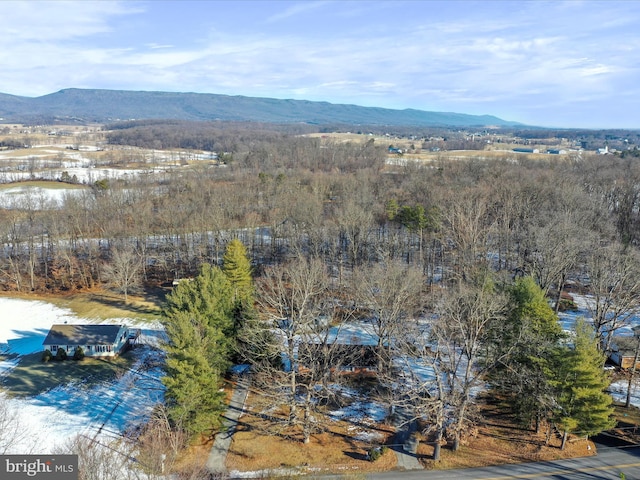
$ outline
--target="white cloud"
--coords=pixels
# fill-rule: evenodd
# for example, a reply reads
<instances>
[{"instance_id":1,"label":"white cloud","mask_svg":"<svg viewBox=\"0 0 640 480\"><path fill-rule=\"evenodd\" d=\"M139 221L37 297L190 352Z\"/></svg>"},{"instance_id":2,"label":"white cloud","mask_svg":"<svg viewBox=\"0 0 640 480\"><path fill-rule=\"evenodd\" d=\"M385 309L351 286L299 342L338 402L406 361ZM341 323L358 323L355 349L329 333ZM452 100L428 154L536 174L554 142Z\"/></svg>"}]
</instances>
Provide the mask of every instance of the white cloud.
<instances>
[{"instance_id":1,"label":"white cloud","mask_svg":"<svg viewBox=\"0 0 640 480\"><path fill-rule=\"evenodd\" d=\"M168 44L164 45L155 43L152 42L145 45L147 48L154 49L165 49L172 48L175 46L173 45Z\"/></svg>"},{"instance_id":2,"label":"white cloud","mask_svg":"<svg viewBox=\"0 0 640 480\"><path fill-rule=\"evenodd\" d=\"M111 31L108 20L112 17L122 15L141 12L140 8L136 6L136 2L106 1L25 1L4 0L0 19L0 42L4 44L15 42L31 41L41 43L77 38L99 33L105 33Z\"/></svg>"},{"instance_id":3,"label":"white cloud","mask_svg":"<svg viewBox=\"0 0 640 480\"><path fill-rule=\"evenodd\" d=\"M266 19L266 23L274 23L312 11L322 7L330 3L325 1L316 1L314 2L308 1L291 4L288 8L278 13L271 15Z\"/></svg>"},{"instance_id":4,"label":"white cloud","mask_svg":"<svg viewBox=\"0 0 640 480\"><path fill-rule=\"evenodd\" d=\"M156 4L168 11L184 7L178 2L12 2L0 18L0 82L3 92L24 95L43 94L71 86L147 90L193 91L287 98L303 98L405 108L456 110L471 113L478 109L514 112L538 109L533 102L570 103L576 98L619 97L634 88L640 75L640 36L633 27L640 16L640 9L631 2L608 2L605 9L592 2L462 2L341 2L251 3L253 16L227 2L196 2L184 8L193 8L193 16L169 17L156 27ZM211 12L195 12L201 6Z\"/></svg>"}]
</instances>

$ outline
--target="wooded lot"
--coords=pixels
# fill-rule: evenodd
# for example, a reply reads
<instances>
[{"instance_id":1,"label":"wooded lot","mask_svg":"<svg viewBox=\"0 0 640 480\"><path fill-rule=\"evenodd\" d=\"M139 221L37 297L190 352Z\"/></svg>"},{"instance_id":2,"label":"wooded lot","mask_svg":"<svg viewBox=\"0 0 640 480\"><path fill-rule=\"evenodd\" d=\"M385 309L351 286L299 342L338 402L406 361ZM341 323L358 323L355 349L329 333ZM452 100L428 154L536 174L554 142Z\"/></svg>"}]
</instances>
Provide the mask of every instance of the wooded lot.
<instances>
[{"instance_id":1,"label":"wooded lot","mask_svg":"<svg viewBox=\"0 0 640 480\"><path fill-rule=\"evenodd\" d=\"M388 148L373 141L348 142L271 132L251 138L249 131L237 143L229 142L224 164L191 164L159 174L103 179L54 206L33 196L0 212L3 252L0 258L0 281L4 290L74 292L109 283L126 295L137 288L170 284L180 279L165 308L165 324L171 341L167 346L169 417L192 435L215 425L223 403L216 389L231 359L252 362L261 389L288 408L290 426L300 429L305 443L316 428L314 410L334 400L337 384L348 380L336 370L335 351L346 351L327 326L341 329L356 321L370 322L377 356L375 395L427 422L435 446L447 442L457 450L475 420L474 391L487 382L511 400L524 425L589 435L610 427L610 398L601 393L608 384L601 369L614 332L627 324L630 312L636 312L640 274L640 168L634 158L617 156L567 156L543 159L507 154L502 157L386 163ZM574 337L566 337L558 326L556 313L567 306L567 288L577 288L602 300L594 303L594 329L586 331L579 324ZM426 380L401 363L419 363L432 373ZM313 355L322 344L328 354ZM317 347L299 349L300 341ZM407 381L398 387L399 371Z\"/></svg>"}]
</instances>

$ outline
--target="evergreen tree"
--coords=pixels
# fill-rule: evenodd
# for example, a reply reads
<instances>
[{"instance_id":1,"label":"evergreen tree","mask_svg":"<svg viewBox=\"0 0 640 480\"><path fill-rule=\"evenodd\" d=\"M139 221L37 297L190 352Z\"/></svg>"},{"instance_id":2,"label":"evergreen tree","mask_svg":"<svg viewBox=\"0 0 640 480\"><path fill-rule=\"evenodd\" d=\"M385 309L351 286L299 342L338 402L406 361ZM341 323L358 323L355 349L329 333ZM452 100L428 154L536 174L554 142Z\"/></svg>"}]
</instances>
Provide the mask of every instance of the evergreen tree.
<instances>
[{"instance_id":1,"label":"evergreen tree","mask_svg":"<svg viewBox=\"0 0 640 480\"><path fill-rule=\"evenodd\" d=\"M167 375L162 379L165 385L168 410L172 421L194 435L219 425L219 416L224 408L223 398L219 391L223 375L228 367L233 345L233 297L231 285L220 268L204 264L195 280L181 282L167 298L163 313L163 320L169 340L165 346L167 354Z\"/></svg>"},{"instance_id":2,"label":"evergreen tree","mask_svg":"<svg viewBox=\"0 0 640 480\"><path fill-rule=\"evenodd\" d=\"M528 427L533 423L538 432L543 421L551 417L554 401L550 383L551 373L550 359L563 333L556 315L550 306L542 290L530 276L517 280L507 291L510 301L510 309L506 324L498 338L498 342L502 347L515 346L503 368L498 368L494 374L494 384L509 396L509 400L516 415L522 424Z\"/></svg>"},{"instance_id":3,"label":"evergreen tree","mask_svg":"<svg viewBox=\"0 0 640 480\"><path fill-rule=\"evenodd\" d=\"M233 296L233 310L232 314L233 324L233 333L236 343L236 354L233 359L237 363L245 362L258 353L247 344L247 329L255 327L255 321L256 317L254 305L254 288L250 261L243 243L237 238L228 243L223 256L223 265L222 269L232 288Z\"/></svg>"},{"instance_id":4,"label":"evergreen tree","mask_svg":"<svg viewBox=\"0 0 640 480\"><path fill-rule=\"evenodd\" d=\"M575 328L575 341L573 347L569 346L560 349L555 357L555 369L556 375L553 382L555 387L557 407L555 418L557 425L564 431L562 446L564 448L569 433L579 433L586 436L592 436L615 426L611 396L604 391L610 383L603 369L605 357L599 350L591 328L582 321L578 321Z\"/></svg>"},{"instance_id":5,"label":"evergreen tree","mask_svg":"<svg viewBox=\"0 0 640 480\"><path fill-rule=\"evenodd\" d=\"M223 373L227 366L226 358L216 352L224 349L225 340L221 330L209 326L206 319L194 312L176 312L166 324L166 331L171 340L165 347L167 354L167 375L162 379L166 387L166 396L169 415L174 423L193 435L215 428L220 425L220 415L224 410L224 396L219 390Z\"/></svg>"},{"instance_id":6,"label":"evergreen tree","mask_svg":"<svg viewBox=\"0 0 640 480\"><path fill-rule=\"evenodd\" d=\"M203 264L197 277L190 281L181 281L167 297L163 313L165 318L170 319L176 312L197 312L205 318L209 326L220 329L230 340L233 329L232 317L234 304L233 299L233 290L231 284L220 268L207 264Z\"/></svg>"},{"instance_id":7,"label":"evergreen tree","mask_svg":"<svg viewBox=\"0 0 640 480\"><path fill-rule=\"evenodd\" d=\"M234 292L234 300L246 300L252 299L254 291L251 270L251 265L245 247L241 241L237 239L233 239L227 245L223 257L223 271L233 288Z\"/></svg>"}]
</instances>

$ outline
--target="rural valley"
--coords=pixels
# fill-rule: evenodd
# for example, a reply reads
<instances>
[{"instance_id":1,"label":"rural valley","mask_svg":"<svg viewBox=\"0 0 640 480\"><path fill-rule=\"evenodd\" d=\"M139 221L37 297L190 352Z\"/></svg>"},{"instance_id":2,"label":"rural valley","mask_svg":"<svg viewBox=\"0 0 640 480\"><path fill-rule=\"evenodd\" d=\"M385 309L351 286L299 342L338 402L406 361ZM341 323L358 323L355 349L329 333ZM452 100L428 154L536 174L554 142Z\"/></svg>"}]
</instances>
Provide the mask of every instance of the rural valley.
<instances>
[{"instance_id":1,"label":"rural valley","mask_svg":"<svg viewBox=\"0 0 640 480\"><path fill-rule=\"evenodd\" d=\"M349 478L370 472L452 468L575 457L597 453L589 437L607 431L635 442L625 429L638 416L635 371L640 280L638 132L475 127L318 126L297 124L134 120L109 123L7 124L0 129L1 347L0 446L3 452L78 453L87 478L118 460L110 478L192 478L339 474ZM68 340L43 357L45 338L54 325L124 325L138 333L128 350L112 358L93 357L94 345ZM227 436L226 413L234 391L242 383L248 391L228 449L215 464L216 440ZM82 344L83 358L70 359Z\"/></svg>"}]
</instances>

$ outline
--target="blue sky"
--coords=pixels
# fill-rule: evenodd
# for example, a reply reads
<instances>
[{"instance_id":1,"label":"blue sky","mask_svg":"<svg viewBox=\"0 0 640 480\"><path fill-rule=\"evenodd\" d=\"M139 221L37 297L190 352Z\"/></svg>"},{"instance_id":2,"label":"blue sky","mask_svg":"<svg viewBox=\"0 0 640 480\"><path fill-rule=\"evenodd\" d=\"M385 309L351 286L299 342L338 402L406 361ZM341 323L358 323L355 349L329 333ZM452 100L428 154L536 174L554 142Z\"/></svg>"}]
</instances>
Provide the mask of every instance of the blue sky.
<instances>
[{"instance_id":1,"label":"blue sky","mask_svg":"<svg viewBox=\"0 0 640 480\"><path fill-rule=\"evenodd\" d=\"M537 1L362 1L169 1L81 1L3 1L0 17L0 92L35 97L70 87L191 92L314 100L391 108L488 114L533 125L598 128L640 128L640 1Z\"/></svg>"}]
</instances>

